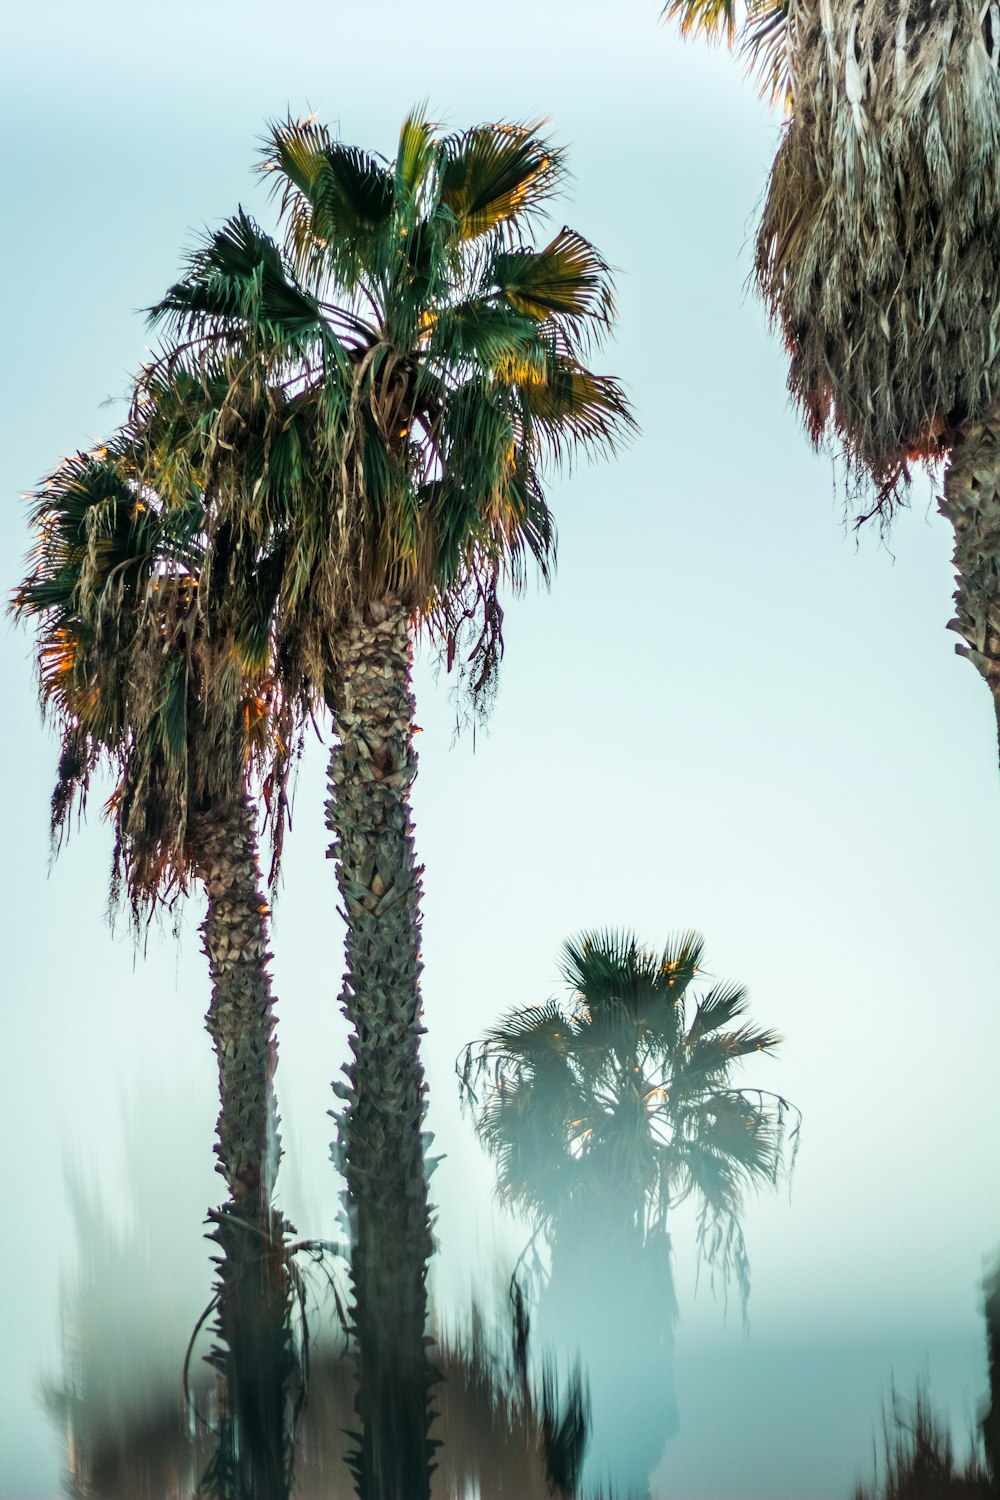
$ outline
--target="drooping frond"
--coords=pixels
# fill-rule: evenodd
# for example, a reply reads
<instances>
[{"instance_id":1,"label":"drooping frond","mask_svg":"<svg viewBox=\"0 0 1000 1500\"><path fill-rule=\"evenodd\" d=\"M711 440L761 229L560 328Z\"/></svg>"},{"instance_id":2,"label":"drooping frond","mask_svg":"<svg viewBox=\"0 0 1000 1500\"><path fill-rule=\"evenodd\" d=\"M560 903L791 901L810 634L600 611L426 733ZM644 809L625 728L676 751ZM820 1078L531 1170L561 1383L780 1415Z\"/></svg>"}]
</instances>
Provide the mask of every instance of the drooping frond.
<instances>
[{"instance_id":1,"label":"drooping frond","mask_svg":"<svg viewBox=\"0 0 1000 1500\"><path fill-rule=\"evenodd\" d=\"M727 46L733 46L739 19L738 9L735 0L668 0L661 13L662 18L677 25L683 35L702 35L711 41L722 40Z\"/></svg>"},{"instance_id":2,"label":"drooping frond","mask_svg":"<svg viewBox=\"0 0 1000 1500\"><path fill-rule=\"evenodd\" d=\"M660 17L676 24L683 36L702 36L710 42L721 41L744 59L748 74L758 82L761 94L774 103L781 103L789 114L795 106L790 49L790 17L792 0L746 0L745 5L737 5L736 0L667 0Z\"/></svg>"},{"instance_id":3,"label":"drooping frond","mask_svg":"<svg viewBox=\"0 0 1000 1500\"><path fill-rule=\"evenodd\" d=\"M74 804L84 804L93 770L104 765L118 781L106 808L116 827L116 863L136 913L183 887L195 856L187 840L192 819L214 802L241 797L254 774L281 790L292 754L291 715L273 674L270 621L273 604L262 565L248 587L234 587L220 558L214 584L205 546L203 497L196 487L171 485L167 500L151 486L141 467L149 458L130 428L91 455L78 455L51 474L34 495L31 514L38 541L25 579L15 594L11 608L35 626L37 667L43 702L63 739L52 809L53 835L61 837ZM278 855L284 814L276 805L272 828Z\"/></svg>"},{"instance_id":4,"label":"drooping frond","mask_svg":"<svg viewBox=\"0 0 1000 1500\"><path fill-rule=\"evenodd\" d=\"M1000 397L1000 322L997 315L995 250L1000 219L1000 77L992 13L949 0L921 18L901 0L881 6L827 7L797 2L788 18L794 41L794 108L771 174L756 246L756 282L790 353L789 386L814 441L842 448L863 511L887 519L907 495L911 463L935 464L964 422L981 416Z\"/></svg>"},{"instance_id":5,"label":"drooping frond","mask_svg":"<svg viewBox=\"0 0 1000 1500\"><path fill-rule=\"evenodd\" d=\"M786 113L791 114L795 106L791 60L791 37L790 33L792 0L751 0L746 21L740 38L739 51L745 61L748 74L759 83L761 94L784 106Z\"/></svg>"},{"instance_id":6,"label":"drooping frond","mask_svg":"<svg viewBox=\"0 0 1000 1500\"><path fill-rule=\"evenodd\" d=\"M614 378L596 375L570 357L552 353L548 357L544 381L525 380L519 387L527 425L534 431L542 449L558 462L570 460L577 452L613 455L622 441L637 430L623 388Z\"/></svg>"}]
</instances>

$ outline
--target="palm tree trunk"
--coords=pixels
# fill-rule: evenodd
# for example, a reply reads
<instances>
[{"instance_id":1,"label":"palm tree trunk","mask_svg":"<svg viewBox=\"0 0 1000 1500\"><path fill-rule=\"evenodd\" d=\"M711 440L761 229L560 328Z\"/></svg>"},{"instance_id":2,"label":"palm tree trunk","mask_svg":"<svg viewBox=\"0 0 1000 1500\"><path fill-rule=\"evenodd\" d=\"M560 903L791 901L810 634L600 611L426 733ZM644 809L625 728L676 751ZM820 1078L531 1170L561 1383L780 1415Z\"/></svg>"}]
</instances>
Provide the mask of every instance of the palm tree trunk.
<instances>
[{"instance_id":1,"label":"palm tree trunk","mask_svg":"<svg viewBox=\"0 0 1000 1500\"><path fill-rule=\"evenodd\" d=\"M333 1086L345 1103L336 1148L346 1176L351 1235L352 1314L357 1344L359 1448L352 1461L360 1500L426 1500L430 1486L429 1392L432 1376L426 1350L426 1271L432 1247L423 1133L425 1087L420 1059L420 868L415 865L409 792L415 773L409 612L389 599L356 616L343 631L331 704L339 742L331 754L327 811L347 925L347 968L341 1000L351 1027L352 1060L344 1068L348 1081Z\"/></svg>"},{"instance_id":2,"label":"palm tree trunk","mask_svg":"<svg viewBox=\"0 0 1000 1500\"><path fill-rule=\"evenodd\" d=\"M279 1156L278 1124L272 1081L276 1063L275 1022L267 963L267 907L261 887L253 813L245 797L227 809L205 814L191 832L209 902L202 932L214 987L207 1022L218 1060L220 1102L216 1154L228 1191L228 1202L210 1215L219 1249L217 1331L222 1342L209 1356L223 1379L224 1402L217 1455L206 1479L213 1493L227 1500L286 1500L289 1492L286 1409L292 1363L289 1327L291 1289L284 1249L285 1223L271 1203Z\"/></svg>"},{"instance_id":3,"label":"palm tree trunk","mask_svg":"<svg viewBox=\"0 0 1000 1500\"><path fill-rule=\"evenodd\" d=\"M992 692L1000 736L1000 407L995 407L983 419L965 423L960 438L952 448L939 510L952 523L956 537L953 558L958 586L955 594L956 616L948 625L963 637L955 651L969 659L985 679Z\"/></svg>"}]
</instances>

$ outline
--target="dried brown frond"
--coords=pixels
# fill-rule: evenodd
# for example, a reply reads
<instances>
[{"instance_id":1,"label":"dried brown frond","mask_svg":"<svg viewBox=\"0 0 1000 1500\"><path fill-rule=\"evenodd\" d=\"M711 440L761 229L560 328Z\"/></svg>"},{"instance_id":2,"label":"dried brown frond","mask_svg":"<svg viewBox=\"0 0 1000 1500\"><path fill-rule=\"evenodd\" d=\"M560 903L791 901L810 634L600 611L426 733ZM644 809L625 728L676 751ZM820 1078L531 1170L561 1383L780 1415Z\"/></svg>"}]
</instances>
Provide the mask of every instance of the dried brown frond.
<instances>
[{"instance_id":1,"label":"dried brown frond","mask_svg":"<svg viewBox=\"0 0 1000 1500\"><path fill-rule=\"evenodd\" d=\"M905 498L913 461L933 466L964 421L980 414L1000 397L1000 303L996 251L1000 241L1000 27L996 5L984 11L967 0L848 0L794 0L788 17L794 109L774 165L757 241L754 275L791 355L789 387L814 441L842 443L851 481L870 496L867 512L887 518Z\"/></svg>"}]
</instances>

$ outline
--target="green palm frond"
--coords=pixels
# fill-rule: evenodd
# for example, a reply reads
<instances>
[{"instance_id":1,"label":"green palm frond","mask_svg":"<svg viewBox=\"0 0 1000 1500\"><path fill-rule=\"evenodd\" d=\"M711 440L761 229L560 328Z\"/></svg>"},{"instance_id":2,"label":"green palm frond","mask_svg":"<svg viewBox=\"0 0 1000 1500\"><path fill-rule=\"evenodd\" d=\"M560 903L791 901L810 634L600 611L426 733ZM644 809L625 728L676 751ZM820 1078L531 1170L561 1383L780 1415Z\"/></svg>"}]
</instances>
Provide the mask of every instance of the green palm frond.
<instances>
[{"instance_id":1,"label":"green palm frond","mask_svg":"<svg viewBox=\"0 0 1000 1500\"><path fill-rule=\"evenodd\" d=\"M704 1035L687 1036L683 1061L679 1065L676 1073L678 1089L689 1096L703 1089L720 1087L727 1078L734 1064L741 1059L760 1052L772 1052L781 1040L776 1033L745 1026L737 1031Z\"/></svg>"},{"instance_id":2,"label":"green palm frond","mask_svg":"<svg viewBox=\"0 0 1000 1500\"><path fill-rule=\"evenodd\" d=\"M188 256L186 273L149 312L150 323L163 329L168 337L221 342L238 347L242 337L249 335L282 353L308 359L318 355L346 361L346 353L328 323L316 298L298 285L278 246L241 210Z\"/></svg>"},{"instance_id":3,"label":"green palm frond","mask_svg":"<svg viewBox=\"0 0 1000 1500\"><path fill-rule=\"evenodd\" d=\"M433 124L427 119L426 104L413 108L401 126L395 163L394 186L396 204L404 213L408 211L415 216L422 210L433 209L426 196L434 187L433 179L441 148L435 137Z\"/></svg>"},{"instance_id":4,"label":"green palm frond","mask_svg":"<svg viewBox=\"0 0 1000 1500\"><path fill-rule=\"evenodd\" d=\"M536 378L544 378L547 352L544 344L538 340L538 320L529 313L497 305L485 299L470 299L448 308L434 316L427 335L424 353L430 370L441 373L468 370L470 374L513 366Z\"/></svg>"},{"instance_id":5,"label":"green palm frond","mask_svg":"<svg viewBox=\"0 0 1000 1500\"><path fill-rule=\"evenodd\" d=\"M633 932L605 930L585 933L565 941L558 960L559 970L566 983L588 1004L600 1004L602 1000L616 996L624 988L632 990L638 982L645 983L655 971L649 964Z\"/></svg>"},{"instance_id":6,"label":"green palm frond","mask_svg":"<svg viewBox=\"0 0 1000 1500\"><path fill-rule=\"evenodd\" d=\"M557 462L569 462L578 453L610 456L616 453L621 443L637 431L627 398L619 382L612 377L596 375L569 357L550 353L544 381L524 380L518 387L524 410L525 424L532 432L541 448Z\"/></svg>"},{"instance_id":7,"label":"green palm frond","mask_svg":"<svg viewBox=\"0 0 1000 1500\"><path fill-rule=\"evenodd\" d=\"M693 1043L704 1035L718 1032L731 1025L734 1020L745 1012L747 1004L747 991L744 986L723 982L713 986L709 993L700 1000L693 1017L688 1037L689 1043Z\"/></svg>"},{"instance_id":8,"label":"green palm frond","mask_svg":"<svg viewBox=\"0 0 1000 1500\"><path fill-rule=\"evenodd\" d=\"M661 968L668 971L677 984L685 986L696 976L702 966L704 947L704 938L692 929L673 936L665 945L661 960Z\"/></svg>"},{"instance_id":9,"label":"green palm frond","mask_svg":"<svg viewBox=\"0 0 1000 1500\"><path fill-rule=\"evenodd\" d=\"M286 246L298 274L312 280L324 276L332 256L338 280L353 290L369 265L379 232L387 227L395 202L393 179L378 160L363 150L337 142L326 127L311 121L301 124L290 121L270 125L263 152L262 171L275 174L271 186L287 229Z\"/></svg>"},{"instance_id":10,"label":"green palm frond","mask_svg":"<svg viewBox=\"0 0 1000 1500\"><path fill-rule=\"evenodd\" d=\"M496 1056L511 1059L517 1069L537 1066L540 1059L552 1054L560 1056L565 1053L574 1031L574 1021L564 1011L557 1001L551 1000L541 1004L509 1012L496 1027L486 1031L484 1041Z\"/></svg>"},{"instance_id":11,"label":"green palm frond","mask_svg":"<svg viewBox=\"0 0 1000 1500\"><path fill-rule=\"evenodd\" d=\"M565 175L565 153L541 133L544 120L521 124L501 123L479 126L444 139L441 145L442 156L440 201L454 216L462 239L474 239L516 219L526 222L561 188Z\"/></svg>"},{"instance_id":12,"label":"green palm frond","mask_svg":"<svg viewBox=\"0 0 1000 1500\"><path fill-rule=\"evenodd\" d=\"M547 246L538 251L524 249L499 255L494 263L497 280L502 294L512 307L541 323L551 318L577 339L582 335L598 336L610 328L615 315L615 299L608 265L592 245L574 230L564 227Z\"/></svg>"}]
</instances>

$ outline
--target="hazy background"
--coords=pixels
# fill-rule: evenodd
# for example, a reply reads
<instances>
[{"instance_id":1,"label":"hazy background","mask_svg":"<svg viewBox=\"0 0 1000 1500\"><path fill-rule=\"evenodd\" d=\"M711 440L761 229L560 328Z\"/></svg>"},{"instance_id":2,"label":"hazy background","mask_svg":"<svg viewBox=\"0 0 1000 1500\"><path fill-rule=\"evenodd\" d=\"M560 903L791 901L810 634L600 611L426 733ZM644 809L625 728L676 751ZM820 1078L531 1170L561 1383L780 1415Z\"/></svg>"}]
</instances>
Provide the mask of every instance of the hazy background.
<instances>
[{"instance_id":1,"label":"hazy background","mask_svg":"<svg viewBox=\"0 0 1000 1500\"><path fill-rule=\"evenodd\" d=\"M448 124L549 115L576 177L554 214L593 239L619 271L620 335L601 363L628 383L643 436L619 462L552 481L561 545L556 587L509 608L504 682L489 731L455 741L447 681L417 670L421 766L415 792L418 850L424 862L425 1054L440 1165L438 1298L453 1308L522 1244L517 1230L494 1223L490 1171L457 1107L454 1055L506 1008L553 993L558 944L584 925L629 924L651 943L686 925L705 933L709 970L749 984L754 1016L787 1036L780 1057L744 1075L789 1095L806 1115L793 1190L750 1205L745 1221L754 1277L749 1337L696 1280L690 1226L674 1223L682 1320L676 1365L682 1427L662 1472L670 1494L715 1499L845 1496L868 1468L881 1391L922 1371L961 1431L986 1385L977 1282L1000 1237L996 862L1000 825L994 718L984 684L953 652L949 534L923 486L886 547L844 531L830 461L813 457L785 398L783 356L745 284L756 209L781 127L728 56L681 43L657 24L657 0L539 0L265 4L252 0L150 5L21 1L0 36L4 125L3 593L15 583L28 539L18 498L63 454L102 436L147 340L139 314L177 274L180 250L242 202L268 227L273 214L250 167L266 119L316 110L348 140L392 155L400 118L419 99ZM184 915L180 941L153 934L145 960L104 924L110 839L94 798L90 820L49 872L47 819L56 748L37 721L26 636L4 627L6 857L0 866L5 955L4 1232L0 1245L0 1491L7 1500L57 1495L63 1455L38 1400L42 1380L59 1376L59 1287L75 1256L65 1177L68 1164L95 1183L115 1213L127 1212L126 1139L135 1169L174 1217L176 1246L150 1236L150 1303L181 1310L177 1360L211 1284L200 1219L222 1190L211 1169L215 1090L197 902ZM343 938L322 818L324 748L313 744L302 771L274 938L285 1147L281 1197L302 1233L333 1232L339 1187L327 1162L329 1085L345 1054L337 1000Z\"/></svg>"}]
</instances>

